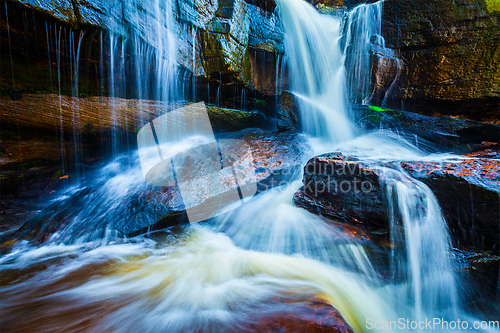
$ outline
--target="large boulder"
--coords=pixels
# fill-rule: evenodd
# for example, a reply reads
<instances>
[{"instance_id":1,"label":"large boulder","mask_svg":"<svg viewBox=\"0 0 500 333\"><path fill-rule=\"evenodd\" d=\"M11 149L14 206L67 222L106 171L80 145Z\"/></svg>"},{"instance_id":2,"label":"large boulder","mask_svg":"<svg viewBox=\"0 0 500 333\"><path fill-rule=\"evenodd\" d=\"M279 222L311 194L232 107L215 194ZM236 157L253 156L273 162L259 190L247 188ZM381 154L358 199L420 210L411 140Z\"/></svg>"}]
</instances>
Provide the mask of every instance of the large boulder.
<instances>
[{"instance_id":1,"label":"large boulder","mask_svg":"<svg viewBox=\"0 0 500 333\"><path fill-rule=\"evenodd\" d=\"M500 72L500 11L494 1L456 0L452 1L432 0L401 1L397 0L388 0L384 2L383 31L388 46L397 50L404 60L405 70L398 92L399 99L405 101L405 109L431 114L437 113L477 120L499 122Z\"/></svg>"},{"instance_id":2,"label":"large boulder","mask_svg":"<svg viewBox=\"0 0 500 333\"><path fill-rule=\"evenodd\" d=\"M454 244L466 248L475 248L481 250L499 250L499 226L500 160L492 158L463 158L437 162L407 161L388 163L368 162L345 156L340 153L332 153L311 158L304 168L303 187L295 194L294 203L298 206L326 217L356 223L361 223L371 230L388 228L389 207L386 186L391 182L387 170L401 168L410 176L427 184L437 197L451 233Z\"/></svg>"},{"instance_id":3,"label":"large boulder","mask_svg":"<svg viewBox=\"0 0 500 333\"><path fill-rule=\"evenodd\" d=\"M304 167L303 186L294 196L294 204L306 209L313 213L334 219L354 223L363 223L366 227L374 229L386 225L385 184L387 180L383 170L375 165L362 162L356 158L344 156L340 153L330 153L311 158Z\"/></svg>"}]
</instances>

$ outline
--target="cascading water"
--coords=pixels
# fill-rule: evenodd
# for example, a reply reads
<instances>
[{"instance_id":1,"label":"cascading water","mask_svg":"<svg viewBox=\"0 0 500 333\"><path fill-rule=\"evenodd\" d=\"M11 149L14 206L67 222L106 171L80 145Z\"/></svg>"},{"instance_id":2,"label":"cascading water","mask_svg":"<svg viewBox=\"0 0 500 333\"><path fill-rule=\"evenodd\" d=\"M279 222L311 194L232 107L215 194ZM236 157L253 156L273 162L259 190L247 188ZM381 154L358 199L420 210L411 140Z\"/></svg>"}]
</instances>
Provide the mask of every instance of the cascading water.
<instances>
[{"instance_id":1,"label":"cascading water","mask_svg":"<svg viewBox=\"0 0 500 333\"><path fill-rule=\"evenodd\" d=\"M135 223L130 217L134 207L127 200L146 187L137 157L131 154L119 157L96 172L95 177L67 189L47 210L54 223L64 221L68 224L42 247L19 242L9 254L0 257L0 296L5 300L0 306L0 322L5 329L48 331L54 330L208 332L251 331L252 323L273 313L287 310L284 304L319 298L332 303L356 332L396 332L395 327L379 330L366 327L367 319L385 322L406 318L417 320L436 317L454 319L461 314L454 276L449 258L451 249L449 236L437 202L429 188L395 168L384 169L391 180L387 188L392 241L391 268L393 275L388 282L371 262L371 255L364 245L349 238L317 216L293 206L290 198L300 185L299 181L258 195L240 208L207 224L187 226L161 235L144 236L128 239L116 232L118 223ZM341 19L320 14L309 4L301 0L279 0L277 4L286 34L286 57L293 79L292 88L300 101L304 130L311 138L311 156L326 151L339 151L373 163L424 158L425 153L396 136L381 132L355 137L356 129L349 119L346 71L359 77L358 87L365 89L369 84L362 76L369 39L378 32L377 21L368 21L370 15L381 12L381 3L359 6L348 15L344 38ZM137 3L130 1L110 4L108 12L110 23L116 34L110 38L112 57L110 89L112 96L127 88L123 60L125 49L133 48L137 99L153 98L166 101L176 98L175 77L175 28L169 23L172 18L171 3L156 0L143 7L144 16L135 10ZM354 63L346 62L346 53L354 53ZM60 214L71 205L77 207L68 215ZM191 140L178 149L182 150L198 143ZM134 215L138 221L146 217Z\"/></svg>"},{"instance_id":2,"label":"cascading water","mask_svg":"<svg viewBox=\"0 0 500 333\"><path fill-rule=\"evenodd\" d=\"M347 141L353 137L354 129L348 117L347 97L345 87L344 55L340 46L341 28L341 19L325 15L318 15L317 11L311 6L304 4L302 0L291 0L287 1L278 1L279 9L279 14L282 20L285 32L285 44L287 60L291 73L293 91L300 101L301 119L304 132L314 137L320 137L329 142Z\"/></svg>"}]
</instances>

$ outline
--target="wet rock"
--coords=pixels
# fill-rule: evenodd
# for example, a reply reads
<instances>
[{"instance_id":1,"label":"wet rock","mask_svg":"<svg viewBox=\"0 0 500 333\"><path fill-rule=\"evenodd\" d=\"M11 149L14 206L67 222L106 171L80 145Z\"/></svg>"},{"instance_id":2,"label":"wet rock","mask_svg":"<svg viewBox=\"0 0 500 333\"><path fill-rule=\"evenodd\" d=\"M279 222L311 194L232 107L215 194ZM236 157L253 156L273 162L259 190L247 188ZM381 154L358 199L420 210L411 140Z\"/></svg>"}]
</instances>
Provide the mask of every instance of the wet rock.
<instances>
[{"instance_id":1,"label":"wet rock","mask_svg":"<svg viewBox=\"0 0 500 333\"><path fill-rule=\"evenodd\" d=\"M455 243L465 248L474 248L482 250L499 250L499 246L500 196L500 159L485 159L474 158L453 161L433 162L401 162L402 168L411 176L427 184L437 197Z\"/></svg>"},{"instance_id":2,"label":"wet rock","mask_svg":"<svg viewBox=\"0 0 500 333\"><path fill-rule=\"evenodd\" d=\"M473 311L478 310L491 313L490 308L494 313L496 309L491 309L491 304L497 304L496 296L498 288L500 267L500 257L487 252L475 252L470 250L458 249L453 249L453 259L455 266L455 270L464 282L462 286L463 290L462 293L466 306Z\"/></svg>"},{"instance_id":3,"label":"wet rock","mask_svg":"<svg viewBox=\"0 0 500 333\"><path fill-rule=\"evenodd\" d=\"M120 237L125 236L132 236L189 222L184 199L177 185L153 186L146 183L140 169L132 163L139 163L133 155L126 154L104 168L88 171L89 176L72 182L80 185L75 187L67 186L70 190L66 192L61 188L39 201L44 207L38 207L39 213L22 222L16 221L16 227L21 223L21 227L8 235L0 235L0 243L15 240L26 239L35 243L42 243L59 231L58 240L69 241L82 237L86 239L99 239L108 235ZM220 141L224 167L229 167L246 177L238 177L238 182L230 181L219 185L220 191L230 191L238 188L242 189L252 182L256 193L287 183L299 171L302 152L302 145L297 136L264 134L258 131L244 131L239 133L224 134ZM199 188L191 187L188 193L197 198L197 205L201 205L213 198L213 193L203 193ZM116 181L125 182L119 178L125 173L132 183L122 189L128 194L119 197L115 192ZM203 177L205 172L200 169L190 169L191 178ZM244 143L240 145L226 141L232 139ZM63 180L73 180L66 175ZM234 180L232 173L227 176ZM248 147L252 149L248 155ZM117 174L117 167L121 173Z\"/></svg>"},{"instance_id":4,"label":"wet rock","mask_svg":"<svg viewBox=\"0 0 500 333\"><path fill-rule=\"evenodd\" d=\"M284 91L279 98L277 113L277 127L278 131L283 131L298 132L301 128L299 103L297 97L293 94L287 91Z\"/></svg>"},{"instance_id":5,"label":"wet rock","mask_svg":"<svg viewBox=\"0 0 500 333\"><path fill-rule=\"evenodd\" d=\"M417 136L423 139L421 143L429 142L441 149L446 149L461 153L476 149L477 145L484 141L491 142L495 144L500 142L500 126L492 124L449 117L441 116L427 116L412 112L388 109L378 107L359 105L353 107L358 117L358 124L367 129L376 129L383 128L396 129L401 132Z\"/></svg>"},{"instance_id":6,"label":"wet rock","mask_svg":"<svg viewBox=\"0 0 500 333\"><path fill-rule=\"evenodd\" d=\"M404 161L390 164L368 163L344 156L340 153L331 153L312 158L304 168L303 187L294 195L294 203L298 206L320 215L353 223L363 223L368 229L387 228L388 222L387 200L385 186L389 182L383 167L395 168L400 167L412 177L428 185L436 196L449 227L454 244L463 248L475 248L481 250L499 250L499 227L500 159L488 159L468 158L435 162Z\"/></svg>"},{"instance_id":7,"label":"wet rock","mask_svg":"<svg viewBox=\"0 0 500 333\"><path fill-rule=\"evenodd\" d=\"M296 302L292 302L289 300L285 300L286 304L285 310L273 312L250 325L244 332L268 332L321 333L349 333L353 332L352 328L347 324L338 311L325 301L319 300ZM281 304L276 306L281 308L285 305Z\"/></svg>"},{"instance_id":8,"label":"wet rock","mask_svg":"<svg viewBox=\"0 0 500 333\"><path fill-rule=\"evenodd\" d=\"M426 0L408 1L389 0L384 2L383 31L388 46L397 50L404 60L405 68L402 82L398 90L399 99L405 101L405 109L412 110L425 114L439 113L443 115L458 116L469 119L494 122L499 122L498 104L500 93L500 75L498 69L500 65L500 55L498 47L500 40L500 12L487 4L487 1L475 1L471 0L457 1Z\"/></svg>"},{"instance_id":9,"label":"wet rock","mask_svg":"<svg viewBox=\"0 0 500 333\"><path fill-rule=\"evenodd\" d=\"M294 204L316 214L330 218L353 223L361 223L369 228L376 229L386 225L385 191L384 186L386 177L381 169L360 161L355 158L345 156L340 153L331 153L315 157L308 161L304 169L303 186L294 196Z\"/></svg>"},{"instance_id":10,"label":"wet rock","mask_svg":"<svg viewBox=\"0 0 500 333\"><path fill-rule=\"evenodd\" d=\"M265 68L275 68L277 60L276 55L283 52L283 33L275 15L262 10L241 0L224 2L215 15L206 25L200 35L201 51L201 57L204 71L208 76L212 76L217 80L220 76L229 75L235 81L242 83L244 87L254 89L265 94L276 94L276 74L266 73ZM268 57L258 57L255 52L264 52Z\"/></svg>"},{"instance_id":11,"label":"wet rock","mask_svg":"<svg viewBox=\"0 0 500 333\"><path fill-rule=\"evenodd\" d=\"M103 24L104 14L101 9L101 5L99 1L93 0L80 1L74 0L16 0L14 1L27 6L28 7L49 15L54 17L66 23L77 26L82 24L97 25Z\"/></svg>"},{"instance_id":12,"label":"wet rock","mask_svg":"<svg viewBox=\"0 0 500 333\"><path fill-rule=\"evenodd\" d=\"M42 129L46 131L58 131L62 128L66 133L79 132L88 132L90 127L92 131L99 132L117 129L134 132L141 128L146 122L152 120L167 111L182 107L183 103L168 103L146 100L138 100L104 97L94 97L82 98L66 96L60 96L53 94L26 94L22 100L13 101L6 98L0 98L0 115L4 124L12 123L21 126L27 126ZM207 111L215 129L219 131L237 131L249 127L257 127L263 122L263 116L258 113L207 106Z\"/></svg>"}]
</instances>

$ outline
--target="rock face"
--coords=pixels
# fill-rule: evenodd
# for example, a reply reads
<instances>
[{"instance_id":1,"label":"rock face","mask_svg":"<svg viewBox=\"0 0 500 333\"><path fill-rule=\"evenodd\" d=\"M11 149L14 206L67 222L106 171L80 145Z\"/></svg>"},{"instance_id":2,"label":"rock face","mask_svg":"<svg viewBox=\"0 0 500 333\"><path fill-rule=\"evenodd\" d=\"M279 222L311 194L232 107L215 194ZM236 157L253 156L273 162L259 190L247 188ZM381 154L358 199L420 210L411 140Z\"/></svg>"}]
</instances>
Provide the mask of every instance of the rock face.
<instances>
[{"instance_id":1,"label":"rock face","mask_svg":"<svg viewBox=\"0 0 500 333\"><path fill-rule=\"evenodd\" d=\"M499 227L500 159L468 158L437 162L423 162L405 161L393 164L369 163L345 156L339 153L333 153L315 157L308 162L304 169L303 187L295 194L294 203L314 213L335 219L364 224L370 229L387 228L389 215L385 188L388 183L387 173L383 169L401 167L411 176L427 184L437 197L450 230L455 245L467 248L469 247L481 250L499 250Z\"/></svg>"},{"instance_id":2,"label":"rock face","mask_svg":"<svg viewBox=\"0 0 500 333\"><path fill-rule=\"evenodd\" d=\"M358 124L361 127L370 130L383 128L387 129L396 130L401 133L409 135L408 140L413 141L417 145L431 143L430 148L435 147L437 151L442 150L453 151L457 153L463 153L475 149L475 147L483 142L490 142L492 146L500 142L500 126L492 124L443 116L430 116L422 115L417 113L397 110L385 109L379 107L360 105L355 105L353 108L359 117Z\"/></svg>"},{"instance_id":3,"label":"rock face","mask_svg":"<svg viewBox=\"0 0 500 333\"><path fill-rule=\"evenodd\" d=\"M436 196L444 215L448 222L453 239L462 247L470 247L485 250L494 249L499 251L500 213L500 159L488 159L474 158L447 162L401 162L401 166L408 174L429 186Z\"/></svg>"},{"instance_id":4,"label":"rock face","mask_svg":"<svg viewBox=\"0 0 500 333\"><path fill-rule=\"evenodd\" d=\"M287 91L285 91L280 95L279 99L277 111L277 129L282 132L286 131L295 132L300 131L301 128L299 104L296 96Z\"/></svg>"},{"instance_id":5,"label":"rock face","mask_svg":"<svg viewBox=\"0 0 500 333\"><path fill-rule=\"evenodd\" d=\"M384 2L384 34L388 46L397 50L404 59L405 71L398 92L398 97L403 100L405 109L426 113L437 112L444 115L458 116L471 119L495 122L499 122L500 70L500 10L493 5L493 1L462 0L458 1L426 0L407 1L389 0Z\"/></svg>"},{"instance_id":6,"label":"rock face","mask_svg":"<svg viewBox=\"0 0 500 333\"><path fill-rule=\"evenodd\" d=\"M315 157L308 161L304 168L303 187L294 195L294 203L298 206L304 208L313 213L330 218L356 223L363 223L369 228L375 228L386 225L385 192L384 183L386 179L382 169L362 162L355 158L345 156L340 153L332 153Z\"/></svg>"}]
</instances>

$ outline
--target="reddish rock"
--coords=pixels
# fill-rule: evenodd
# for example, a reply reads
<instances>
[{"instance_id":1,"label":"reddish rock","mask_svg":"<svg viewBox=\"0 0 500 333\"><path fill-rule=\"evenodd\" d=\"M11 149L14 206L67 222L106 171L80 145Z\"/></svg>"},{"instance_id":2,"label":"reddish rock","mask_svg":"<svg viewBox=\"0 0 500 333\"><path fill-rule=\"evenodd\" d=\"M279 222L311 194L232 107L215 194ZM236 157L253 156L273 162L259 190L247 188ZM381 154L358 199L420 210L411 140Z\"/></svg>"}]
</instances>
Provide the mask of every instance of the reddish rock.
<instances>
[{"instance_id":1,"label":"reddish rock","mask_svg":"<svg viewBox=\"0 0 500 333\"><path fill-rule=\"evenodd\" d=\"M362 223L369 228L376 228L386 224L385 195L383 188L385 177L380 167L372 166L355 158L347 157L337 153L331 153L312 158L304 168L303 186L294 196L294 204L315 213L330 218L356 223Z\"/></svg>"},{"instance_id":2,"label":"reddish rock","mask_svg":"<svg viewBox=\"0 0 500 333\"><path fill-rule=\"evenodd\" d=\"M439 162L419 161L404 161L399 164L410 176L425 183L435 194L448 224L455 245L465 248L474 248L480 250L498 250L500 245L498 240L500 218L499 214L500 172L500 160L492 158L466 158ZM304 185L294 196L294 204L313 213L327 217L353 223L361 223L370 230L388 227L387 200L385 196L385 185L388 180L383 167L397 168L397 164L385 165L378 163L369 163L341 155L339 152L315 157L308 162L304 170Z\"/></svg>"},{"instance_id":3,"label":"reddish rock","mask_svg":"<svg viewBox=\"0 0 500 333\"><path fill-rule=\"evenodd\" d=\"M321 300L314 301L294 303L288 303L286 312L273 313L266 317L262 318L255 323L249 326L245 332L252 332L259 333L268 332L299 333L343 333L354 332L345 321L337 310L328 303Z\"/></svg>"},{"instance_id":4,"label":"reddish rock","mask_svg":"<svg viewBox=\"0 0 500 333\"><path fill-rule=\"evenodd\" d=\"M429 186L436 196L449 226L454 242L462 247L471 247L483 250L495 249L498 251L499 247L500 197L500 160L496 159L474 158L468 158L461 160L442 162L402 162L401 165L408 174Z\"/></svg>"}]
</instances>

